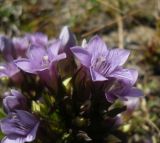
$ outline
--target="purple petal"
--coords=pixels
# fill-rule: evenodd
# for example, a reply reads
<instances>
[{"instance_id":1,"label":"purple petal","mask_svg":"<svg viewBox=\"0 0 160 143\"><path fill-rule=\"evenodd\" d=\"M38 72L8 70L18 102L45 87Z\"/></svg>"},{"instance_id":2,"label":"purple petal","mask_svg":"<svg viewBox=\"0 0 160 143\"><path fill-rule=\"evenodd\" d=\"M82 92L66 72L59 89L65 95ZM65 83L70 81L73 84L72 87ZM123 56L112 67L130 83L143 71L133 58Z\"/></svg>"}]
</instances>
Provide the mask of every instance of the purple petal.
<instances>
[{"instance_id":1,"label":"purple petal","mask_svg":"<svg viewBox=\"0 0 160 143\"><path fill-rule=\"evenodd\" d=\"M37 71L38 74L41 80L45 82L47 85L53 89L56 89L57 91L57 81L58 75L55 67L54 64L51 64L49 68L47 69Z\"/></svg>"},{"instance_id":2,"label":"purple petal","mask_svg":"<svg viewBox=\"0 0 160 143\"><path fill-rule=\"evenodd\" d=\"M52 84L50 73L49 69L47 67L46 69L40 70L37 71L38 74L41 80L45 82L48 86L51 86Z\"/></svg>"},{"instance_id":3,"label":"purple petal","mask_svg":"<svg viewBox=\"0 0 160 143\"><path fill-rule=\"evenodd\" d=\"M33 126L33 128L36 124L37 122L38 124L38 120L30 113L26 111L22 110L16 110L17 116L21 122L25 125L30 125L30 127Z\"/></svg>"},{"instance_id":4,"label":"purple petal","mask_svg":"<svg viewBox=\"0 0 160 143\"><path fill-rule=\"evenodd\" d=\"M5 74L7 73L5 73L1 71L0 72L0 78L7 77L9 76Z\"/></svg>"},{"instance_id":5,"label":"purple petal","mask_svg":"<svg viewBox=\"0 0 160 143\"><path fill-rule=\"evenodd\" d=\"M93 81L104 81L108 79L106 78L102 75L95 71L94 69L90 68L91 77Z\"/></svg>"},{"instance_id":6,"label":"purple petal","mask_svg":"<svg viewBox=\"0 0 160 143\"><path fill-rule=\"evenodd\" d=\"M35 140L38 127L39 127L39 122L38 122L33 129L27 136L25 139L26 142L30 142L34 140Z\"/></svg>"},{"instance_id":7,"label":"purple petal","mask_svg":"<svg viewBox=\"0 0 160 143\"><path fill-rule=\"evenodd\" d=\"M5 65L1 65L0 68L0 77L7 77L12 79L13 77L17 75L17 77L20 76L20 71L14 63L9 63Z\"/></svg>"},{"instance_id":8,"label":"purple petal","mask_svg":"<svg viewBox=\"0 0 160 143\"><path fill-rule=\"evenodd\" d=\"M8 77L9 76L6 71L7 69L6 65L2 64L1 66L0 64L0 78L4 77Z\"/></svg>"},{"instance_id":9,"label":"purple petal","mask_svg":"<svg viewBox=\"0 0 160 143\"><path fill-rule=\"evenodd\" d=\"M113 49L109 50L108 54L106 54L106 62L110 65L107 73L109 74L113 72L116 68L124 64L126 61L128 57L130 52L128 50L120 49Z\"/></svg>"},{"instance_id":10,"label":"purple petal","mask_svg":"<svg viewBox=\"0 0 160 143\"><path fill-rule=\"evenodd\" d=\"M20 92L14 89L11 89L11 94L17 97L21 97L22 95Z\"/></svg>"},{"instance_id":11,"label":"purple petal","mask_svg":"<svg viewBox=\"0 0 160 143\"><path fill-rule=\"evenodd\" d=\"M61 41L60 40L56 40L58 41L55 41L51 44L47 50L48 50L48 54L52 57L58 55L58 53L60 49L61 45Z\"/></svg>"},{"instance_id":12,"label":"purple petal","mask_svg":"<svg viewBox=\"0 0 160 143\"><path fill-rule=\"evenodd\" d=\"M105 98L106 96L107 101L113 103L117 98L114 94L110 93L105 93Z\"/></svg>"},{"instance_id":13,"label":"purple petal","mask_svg":"<svg viewBox=\"0 0 160 143\"><path fill-rule=\"evenodd\" d=\"M67 58L66 53L61 53L63 54L60 54L54 57L54 59L50 62L59 61L66 58L66 56Z\"/></svg>"},{"instance_id":14,"label":"purple petal","mask_svg":"<svg viewBox=\"0 0 160 143\"><path fill-rule=\"evenodd\" d=\"M129 84L133 85L136 81L138 76L138 72L136 70L132 69L126 69L118 68L118 69L111 73L109 76L110 77L116 78L128 84Z\"/></svg>"},{"instance_id":15,"label":"purple petal","mask_svg":"<svg viewBox=\"0 0 160 143\"><path fill-rule=\"evenodd\" d=\"M16 63L11 63L7 64L7 69L6 69L8 73L9 77L11 77L16 74L20 72L20 71L15 64Z\"/></svg>"},{"instance_id":16,"label":"purple petal","mask_svg":"<svg viewBox=\"0 0 160 143\"><path fill-rule=\"evenodd\" d=\"M76 43L76 39L74 35L69 29L67 26L64 26L61 32L60 33L59 38L62 42L63 47L62 51L63 53L65 49L66 51L68 47L69 48L75 45Z\"/></svg>"},{"instance_id":17,"label":"purple petal","mask_svg":"<svg viewBox=\"0 0 160 143\"><path fill-rule=\"evenodd\" d=\"M6 137L4 137L1 142L2 143L24 143L26 141L22 138L10 139Z\"/></svg>"},{"instance_id":18,"label":"purple petal","mask_svg":"<svg viewBox=\"0 0 160 143\"><path fill-rule=\"evenodd\" d=\"M14 47L16 51L17 56L20 57L25 57L26 56L26 52L29 47L29 42L27 38L25 37L21 38L13 38L12 42L13 42Z\"/></svg>"},{"instance_id":19,"label":"purple petal","mask_svg":"<svg viewBox=\"0 0 160 143\"><path fill-rule=\"evenodd\" d=\"M16 112L12 113L9 114L7 118L1 120L1 124L0 122L2 132L10 139L18 139L18 138L25 139L25 141L33 141L35 138L37 130L39 125L39 121L30 113L26 111L20 110L16 110ZM22 137L23 135L23 138Z\"/></svg>"},{"instance_id":20,"label":"purple petal","mask_svg":"<svg viewBox=\"0 0 160 143\"><path fill-rule=\"evenodd\" d=\"M134 69L129 69L130 73L131 73L133 78L132 79L132 85L135 84L136 80L137 82L138 76L138 71Z\"/></svg>"},{"instance_id":21,"label":"purple petal","mask_svg":"<svg viewBox=\"0 0 160 143\"><path fill-rule=\"evenodd\" d=\"M3 100L3 105L6 112L9 113L10 111L15 109L15 107L16 109L18 105L19 107L19 103L17 99L15 98L17 97L12 96L14 97L11 96L9 96L4 99Z\"/></svg>"},{"instance_id":22,"label":"purple petal","mask_svg":"<svg viewBox=\"0 0 160 143\"><path fill-rule=\"evenodd\" d=\"M129 91L127 95L125 96L130 97L139 97L143 96L143 94L141 90L134 87L132 87Z\"/></svg>"},{"instance_id":23,"label":"purple petal","mask_svg":"<svg viewBox=\"0 0 160 143\"><path fill-rule=\"evenodd\" d=\"M14 47L19 50L26 50L29 46L29 40L28 42L27 38L23 37L25 38L21 38L15 37L17 38L13 38L13 41L12 39Z\"/></svg>"},{"instance_id":24,"label":"purple petal","mask_svg":"<svg viewBox=\"0 0 160 143\"><path fill-rule=\"evenodd\" d=\"M27 53L28 58L32 61L34 62L32 63L36 62L36 63L40 62L43 58L43 57L47 55L46 49L42 47L34 46L30 47L30 48Z\"/></svg>"},{"instance_id":25,"label":"purple petal","mask_svg":"<svg viewBox=\"0 0 160 143\"><path fill-rule=\"evenodd\" d=\"M16 124L17 120L16 122L16 119L11 119L14 117L10 116L4 119L2 119L0 125L1 123L1 129L2 133L3 133L7 136L16 135L18 138L18 136L22 136L23 135L24 136L28 133L26 131L22 129L18 126Z\"/></svg>"},{"instance_id":26,"label":"purple petal","mask_svg":"<svg viewBox=\"0 0 160 143\"><path fill-rule=\"evenodd\" d=\"M26 100L24 96L19 92L13 89L11 91L4 94L5 96L5 98L3 100L3 105L6 112L7 113L12 112L10 111L15 111L17 109L24 109L26 106Z\"/></svg>"},{"instance_id":27,"label":"purple petal","mask_svg":"<svg viewBox=\"0 0 160 143\"><path fill-rule=\"evenodd\" d=\"M91 64L91 57L90 53L89 53L84 49L80 47L76 46L78 47L75 47L71 48L71 50L75 56L76 57L80 60L81 64L82 64L87 67L89 67Z\"/></svg>"},{"instance_id":28,"label":"purple petal","mask_svg":"<svg viewBox=\"0 0 160 143\"><path fill-rule=\"evenodd\" d=\"M139 104L140 101L138 97L127 97L127 101L124 101L124 103L127 107L127 110L123 113L129 116L131 113L132 115L132 113L136 108Z\"/></svg>"},{"instance_id":29,"label":"purple petal","mask_svg":"<svg viewBox=\"0 0 160 143\"><path fill-rule=\"evenodd\" d=\"M101 54L107 54L108 52L108 50L106 45L104 41L98 36L94 36L89 42L87 45L87 49L90 53L94 55Z\"/></svg>"},{"instance_id":30,"label":"purple petal","mask_svg":"<svg viewBox=\"0 0 160 143\"><path fill-rule=\"evenodd\" d=\"M36 74L35 69L34 70L29 60L27 59L22 58L22 59L15 60L14 62L18 68L19 68L25 72L33 74Z\"/></svg>"},{"instance_id":31,"label":"purple petal","mask_svg":"<svg viewBox=\"0 0 160 143\"><path fill-rule=\"evenodd\" d=\"M37 33L33 34L28 34L27 33L26 38L28 38L28 40L32 43L30 44L36 45L40 45L45 46L46 45L48 41L48 37L45 35L41 33Z\"/></svg>"},{"instance_id":32,"label":"purple petal","mask_svg":"<svg viewBox=\"0 0 160 143\"><path fill-rule=\"evenodd\" d=\"M118 49L111 49L108 54L107 57L106 57L109 62L114 65L114 67L120 66L124 64L128 58L130 53L128 50L120 49L116 48Z\"/></svg>"}]
</instances>

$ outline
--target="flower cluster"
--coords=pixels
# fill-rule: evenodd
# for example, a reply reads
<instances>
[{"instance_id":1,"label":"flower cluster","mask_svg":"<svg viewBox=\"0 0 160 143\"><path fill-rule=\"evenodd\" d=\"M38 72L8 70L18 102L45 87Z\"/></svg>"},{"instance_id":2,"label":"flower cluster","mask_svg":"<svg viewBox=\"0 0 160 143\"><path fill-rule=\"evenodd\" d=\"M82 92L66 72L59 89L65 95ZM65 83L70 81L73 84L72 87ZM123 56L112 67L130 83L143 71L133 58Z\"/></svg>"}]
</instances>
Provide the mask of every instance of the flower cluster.
<instances>
[{"instance_id":1,"label":"flower cluster","mask_svg":"<svg viewBox=\"0 0 160 143\"><path fill-rule=\"evenodd\" d=\"M104 42L99 36L95 36L88 41L84 40L83 41L81 46L77 46L77 42L73 33L65 26L62 30L58 38L50 39L45 35L41 33L27 34L23 37L15 37L11 39L4 36L0 36L0 51L3 58L4 59L0 66L0 78L2 82L8 89L2 96L2 104L6 117L0 121L1 131L5 136L1 142L4 143L22 143L27 142L44 143L59 142L63 143L82 142L109 142L110 136L116 133L117 128L121 122L120 113L126 110L130 113L138 102L138 98L142 95L141 91L134 86L138 76L136 69L128 69L123 66L128 58L130 53L128 50L122 49L109 49ZM122 102L121 106L116 107L116 101Z\"/></svg>"}]
</instances>

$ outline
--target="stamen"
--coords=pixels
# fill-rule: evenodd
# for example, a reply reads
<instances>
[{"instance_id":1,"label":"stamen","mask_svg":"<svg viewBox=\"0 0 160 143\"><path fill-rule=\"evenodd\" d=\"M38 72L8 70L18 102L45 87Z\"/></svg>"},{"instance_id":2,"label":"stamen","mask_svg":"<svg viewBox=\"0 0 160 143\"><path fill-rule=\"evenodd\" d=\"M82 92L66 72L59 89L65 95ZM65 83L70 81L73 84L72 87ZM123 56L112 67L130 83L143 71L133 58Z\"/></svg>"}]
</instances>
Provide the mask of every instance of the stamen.
<instances>
[{"instance_id":1,"label":"stamen","mask_svg":"<svg viewBox=\"0 0 160 143\"><path fill-rule=\"evenodd\" d=\"M43 55L43 60L46 62L50 61L49 60L49 58L46 54L44 57Z\"/></svg>"},{"instance_id":2,"label":"stamen","mask_svg":"<svg viewBox=\"0 0 160 143\"><path fill-rule=\"evenodd\" d=\"M4 66L0 66L0 70L5 70L5 67Z\"/></svg>"}]
</instances>

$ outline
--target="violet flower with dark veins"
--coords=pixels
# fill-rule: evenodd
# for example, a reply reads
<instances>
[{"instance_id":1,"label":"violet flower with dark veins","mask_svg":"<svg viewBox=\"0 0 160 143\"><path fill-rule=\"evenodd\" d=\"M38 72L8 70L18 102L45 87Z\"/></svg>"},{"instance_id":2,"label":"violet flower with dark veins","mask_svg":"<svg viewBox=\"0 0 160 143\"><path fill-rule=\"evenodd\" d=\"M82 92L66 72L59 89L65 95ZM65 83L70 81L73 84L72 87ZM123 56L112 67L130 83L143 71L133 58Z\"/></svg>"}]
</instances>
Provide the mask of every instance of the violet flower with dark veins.
<instances>
[{"instance_id":1,"label":"violet flower with dark veins","mask_svg":"<svg viewBox=\"0 0 160 143\"><path fill-rule=\"evenodd\" d=\"M123 65L126 61L130 53L128 50L120 49L108 49L105 43L97 36L95 36L86 44L84 48L77 46L76 46L70 49L76 57L80 60L81 64L88 68L89 70L93 81L105 81L111 78L114 78L122 81L126 83L133 84L137 78L138 74L136 70L122 68Z\"/></svg>"},{"instance_id":2,"label":"violet flower with dark veins","mask_svg":"<svg viewBox=\"0 0 160 143\"><path fill-rule=\"evenodd\" d=\"M12 89L11 88L10 92L6 92L4 93L3 104L4 109L6 113L12 112L18 109L21 110L26 108L26 99L19 91Z\"/></svg>"},{"instance_id":3,"label":"violet flower with dark veins","mask_svg":"<svg viewBox=\"0 0 160 143\"><path fill-rule=\"evenodd\" d=\"M3 138L1 142L2 143L20 143L31 142L35 139L37 130L39 125L39 121L35 116L30 113L26 111L21 110L17 110L14 112L10 112L8 116L0 121L1 130L5 135L6 137Z\"/></svg>"}]
</instances>

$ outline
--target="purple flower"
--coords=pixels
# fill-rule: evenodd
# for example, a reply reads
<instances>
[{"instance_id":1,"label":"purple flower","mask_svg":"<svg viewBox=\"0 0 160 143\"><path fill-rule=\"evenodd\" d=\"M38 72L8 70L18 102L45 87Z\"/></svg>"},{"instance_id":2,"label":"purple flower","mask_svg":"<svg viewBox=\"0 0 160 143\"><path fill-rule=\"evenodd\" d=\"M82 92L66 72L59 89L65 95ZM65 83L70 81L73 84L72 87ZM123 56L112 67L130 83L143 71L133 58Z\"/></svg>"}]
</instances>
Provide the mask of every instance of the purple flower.
<instances>
[{"instance_id":1,"label":"purple flower","mask_svg":"<svg viewBox=\"0 0 160 143\"><path fill-rule=\"evenodd\" d=\"M56 41L48 48L46 48L35 45L32 45L29 50L27 54L27 58L23 58L16 60L15 59L15 64L21 69L26 72L36 74L38 72L43 71L50 68L50 67L53 63L65 58L66 58L66 53L58 54L60 46L61 46L61 42L60 41Z\"/></svg>"},{"instance_id":2,"label":"purple flower","mask_svg":"<svg viewBox=\"0 0 160 143\"><path fill-rule=\"evenodd\" d=\"M26 111L20 110L16 110L16 112L13 112L9 114L6 118L2 119L0 123L1 129L1 131L7 136L2 139L1 143L18 143L31 142L35 139L37 130L39 125L39 121L35 118L35 116L30 113Z\"/></svg>"},{"instance_id":3,"label":"purple flower","mask_svg":"<svg viewBox=\"0 0 160 143\"><path fill-rule=\"evenodd\" d=\"M15 83L21 83L21 82L23 79L23 77L20 71L14 63L10 63L6 64L0 65L0 78L6 77L10 79Z\"/></svg>"},{"instance_id":4,"label":"purple flower","mask_svg":"<svg viewBox=\"0 0 160 143\"><path fill-rule=\"evenodd\" d=\"M42 80L44 80L48 85L53 87L55 82L57 78L57 71L55 67L57 62L62 59L66 58L66 54L64 53L59 54L59 50L61 46L61 42L58 40L51 43L48 48L42 47L44 46L36 45L32 45L28 51L27 56L27 58L23 58L15 60L15 64L22 70L25 72L34 74L38 74Z\"/></svg>"},{"instance_id":5,"label":"purple flower","mask_svg":"<svg viewBox=\"0 0 160 143\"><path fill-rule=\"evenodd\" d=\"M88 44L86 44L84 48L77 46L73 47L71 50L76 57L80 60L81 64L88 68L89 70L93 81L103 81L107 80L111 78L115 78L116 79L121 80L126 83L133 84L134 84L137 78L138 74L136 70L130 69L126 69L122 68L123 65L126 61L130 53L128 50L120 49L108 49L104 42L97 36L95 36L90 40Z\"/></svg>"},{"instance_id":6,"label":"purple flower","mask_svg":"<svg viewBox=\"0 0 160 143\"><path fill-rule=\"evenodd\" d=\"M28 34L23 37L16 37L12 39L10 39L4 36L0 36L0 50L6 61L12 61L17 58L22 57L26 57L26 53L30 46L34 45L36 46L40 46L47 47L47 45L49 41L48 42L48 37L45 35L41 33L37 33L33 34Z\"/></svg>"},{"instance_id":7,"label":"purple flower","mask_svg":"<svg viewBox=\"0 0 160 143\"><path fill-rule=\"evenodd\" d=\"M6 113L12 112L18 109L25 109L26 107L26 98L18 91L13 89L9 92L5 92L4 94L3 103L4 110L6 111Z\"/></svg>"},{"instance_id":8,"label":"purple flower","mask_svg":"<svg viewBox=\"0 0 160 143\"><path fill-rule=\"evenodd\" d=\"M127 101L129 99L127 98L134 97L139 97L143 95L141 91L142 90L137 89L136 87L132 87L131 85L124 84L120 82L118 82L118 84L117 82L115 86L113 82L113 84L110 88L110 89L107 90L105 94L106 98L109 102L114 102L117 98L123 100L123 101Z\"/></svg>"}]
</instances>

